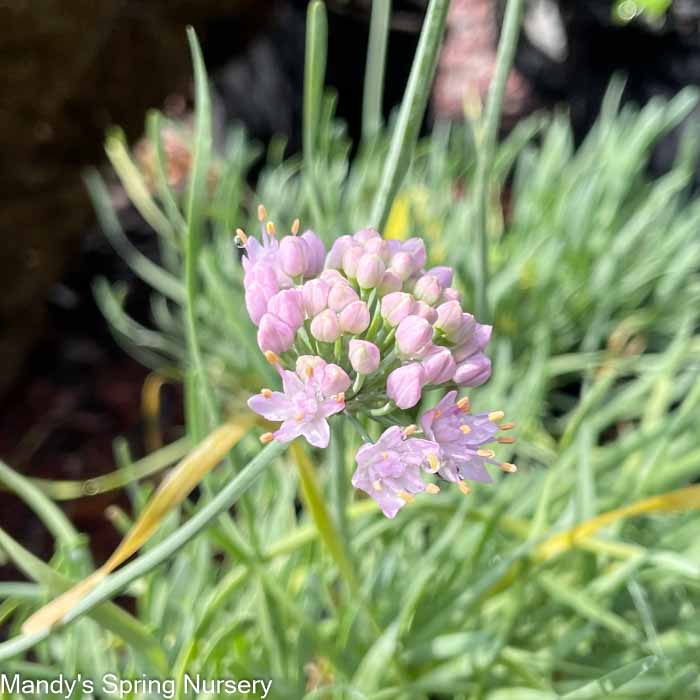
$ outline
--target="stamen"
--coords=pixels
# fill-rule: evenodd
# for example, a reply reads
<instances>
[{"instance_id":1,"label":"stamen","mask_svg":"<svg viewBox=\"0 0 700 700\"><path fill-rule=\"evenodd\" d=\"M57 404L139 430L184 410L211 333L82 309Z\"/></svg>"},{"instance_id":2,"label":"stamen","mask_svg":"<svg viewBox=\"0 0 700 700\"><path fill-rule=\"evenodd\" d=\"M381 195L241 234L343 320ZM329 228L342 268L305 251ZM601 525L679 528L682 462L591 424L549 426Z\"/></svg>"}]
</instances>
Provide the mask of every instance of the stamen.
<instances>
[{"instance_id":1,"label":"stamen","mask_svg":"<svg viewBox=\"0 0 700 700\"><path fill-rule=\"evenodd\" d=\"M497 427L501 430L509 430L514 428L515 427L515 423L511 422L507 423L502 423Z\"/></svg>"},{"instance_id":2,"label":"stamen","mask_svg":"<svg viewBox=\"0 0 700 700\"><path fill-rule=\"evenodd\" d=\"M514 473L518 471L517 466L514 464L505 462L500 464L500 466L501 470L507 473Z\"/></svg>"},{"instance_id":3,"label":"stamen","mask_svg":"<svg viewBox=\"0 0 700 700\"><path fill-rule=\"evenodd\" d=\"M465 495L470 495L471 491L470 487L463 481L459 481L458 483L460 491Z\"/></svg>"},{"instance_id":4,"label":"stamen","mask_svg":"<svg viewBox=\"0 0 700 700\"><path fill-rule=\"evenodd\" d=\"M407 426L403 429L403 433L404 437L409 437L417 432L418 429L417 429L416 425L410 424L412 425Z\"/></svg>"},{"instance_id":5,"label":"stamen","mask_svg":"<svg viewBox=\"0 0 700 700\"><path fill-rule=\"evenodd\" d=\"M511 444L515 443L516 439L515 437L509 436L502 436L497 438L497 442L503 444Z\"/></svg>"},{"instance_id":6,"label":"stamen","mask_svg":"<svg viewBox=\"0 0 700 700\"><path fill-rule=\"evenodd\" d=\"M496 456L494 451L489 449L482 449L477 451L477 455L484 458L489 458L491 459Z\"/></svg>"},{"instance_id":7,"label":"stamen","mask_svg":"<svg viewBox=\"0 0 700 700\"><path fill-rule=\"evenodd\" d=\"M262 223L267 217L267 213L265 207L261 204L259 204L257 210L257 214L258 220Z\"/></svg>"},{"instance_id":8,"label":"stamen","mask_svg":"<svg viewBox=\"0 0 700 700\"><path fill-rule=\"evenodd\" d=\"M269 389L264 387L261 391L262 396L267 399L271 398L273 392Z\"/></svg>"},{"instance_id":9,"label":"stamen","mask_svg":"<svg viewBox=\"0 0 700 700\"><path fill-rule=\"evenodd\" d=\"M344 392L341 392L337 394L332 396L331 398L335 401L339 403L344 403L345 401L345 396Z\"/></svg>"},{"instance_id":10,"label":"stamen","mask_svg":"<svg viewBox=\"0 0 700 700\"><path fill-rule=\"evenodd\" d=\"M237 228L235 232L237 241L240 241L240 244L244 247L246 246L248 241L248 237L246 233L241 228Z\"/></svg>"},{"instance_id":11,"label":"stamen","mask_svg":"<svg viewBox=\"0 0 700 700\"><path fill-rule=\"evenodd\" d=\"M440 467L440 463L438 458L436 454L432 452L428 454L428 461L430 468L433 473L438 471Z\"/></svg>"},{"instance_id":12,"label":"stamen","mask_svg":"<svg viewBox=\"0 0 700 700\"><path fill-rule=\"evenodd\" d=\"M267 432L263 434L262 434L259 439L262 444L266 444L274 440L274 436L272 432Z\"/></svg>"},{"instance_id":13,"label":"stamen","mask_svg":"<svg viewBox=\"0 0 700 700\"><path fill-rule=\"evenodd\" d=\"M426 492L432 495L438 494L440 492L440 488L437 484L431 483L430 483L426 485Z\"/></svg>"},{"instance_id":14,"label":"stamen","mask_svg":"<svg viewBox=\"0 0 700 700\"><path fill-rule=\"evenodd\" d=\"M462 424L461 426L460 424L459 430L466 435L467 434L469 434L472 430L470 426L466 424Z\"/></svg>"},{"instance_id":15,"label":"stamen","mask_svg":"<svg viewBox=\"0 0 700 700\"><path fill-rule=\"evenodd\" d=\"M294 417L296 421L301 422L304 418L305 414L301 411L300 411L296 413Z\"/></svg>"},{"instance_id":16,"label":"stamen","mask_svg":"<svg viewBox=\"0 0 700 700\"><path fill-rule=\"evenodd\" d=\"M456 405L461 411L465 413L469 412L471 407L470 400L467 396L458 401Z\"/></svg>"},{"instance_id":17,"label":"stamen","mask_svg":"<svg viewBox=\"0 0 700 700\"><path fill-rule=\"evenodd\" d=\"M296 236L298 234L300 227L300 222L298 218L295 218L292 224L291 229L291 233Z\"/></svg>"},{"instance_id":18,"label":"stamen","mask_svg":"<svg viewBox=\"0 0 700 700\"><path fill-rule=\"evenodd\" d=\"M280 362L279 358L275 352L269 350L264 353L264 355L269 364L274 365L278 365Z\"/></svg>"},{"instance_id":19,"label":"stamen","mask_svg":"<svg viewBox=\"0 0 700 700\"><path fill-rule=\"evenodd\" d=\"M309 366L307 366L304 371L305 375L310 378L313 376L314 371L313 367Z\"/></svg>"},{"instance_id":20,"label":"stamen","mask_svg":"<svg viewBox=\"0 0 700 700\"><path fill-rule=\"evenodd\" d=\"M273 237L276 235L276 231L274 223L272 221L268 221L266 225L266 230L269 236Z\"/></svg>"},{"instance_id":21,"label":"stamen","mask_svg":"<svg viewBox=\"0 0 700 700\"><path fill-rule=\"evenodd\" d=\"M408 504L413 502L415 500L413 495L405 491L399 491L398 495L404 502Z\"/></svg>"},{"instance_id":22,"label":"stamen","mask_svg":"<svg viewBox=\"0 0 700 700\"><path fill-rule=\"evenodd\" d=\"M372 484L373 489L378 492L382 491L382 485L379 479L376 479Z\"/></svg>"},{"instance_id":23,"label":"stamen","mask_svg":"<svg viewBox=\"0 0 700 700\"><path fill-rule=\"evenodd\" d=\"M388 458L388 452L385 451L381 453L381 456L383 460L389 459Z\"/></svg>"},{"instance_id":24,"label":"stamen","mask_svg":"<svg viewBox=\"0 0 700 700\"><path fill-rule=\"evenodd\" d=\"M434 416L435 420L436 419L442 416L442 411L439 409L435 409Z\"/></svg>"},{"instance_id":25,"label":"stamen","mask_svg":"<svg viewBox=\"0 0 700 700\"><path fill-rule=\"evenodd\" d=\"M491 422L496 422L502 419L505 415L506 414L502 411L494 411L488 414L488 420Z\"/></svg>"}]
</instances>

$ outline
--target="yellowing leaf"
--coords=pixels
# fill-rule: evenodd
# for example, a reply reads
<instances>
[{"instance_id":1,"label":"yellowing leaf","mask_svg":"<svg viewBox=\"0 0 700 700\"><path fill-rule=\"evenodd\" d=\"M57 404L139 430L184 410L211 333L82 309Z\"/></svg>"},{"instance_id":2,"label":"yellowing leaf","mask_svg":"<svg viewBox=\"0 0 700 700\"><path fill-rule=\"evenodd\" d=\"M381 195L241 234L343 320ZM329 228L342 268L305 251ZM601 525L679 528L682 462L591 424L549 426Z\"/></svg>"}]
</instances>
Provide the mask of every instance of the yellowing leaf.
<instances>
[{"instance_id":1,"label":"yellowing leaf","mask_svg":"<svg viewBox=\"0 0 700 700\"><path fill-rule=\"evenodd\" d=\"M601 514L564 532L553 536L540 545L536 552L537 559L546 561L574 547L580 542L587 539L600 529L628 517L632 517L653 512L685 511L700 508L700 485L694 485L641 500L623 507Z\"/></svg>"},{"instance_id":2,"label":"yellowing leaf","mask_svg":"<svg viewBox=\"0 0 700 700\"><path fill-rule=\"evenodd\" d=\"M140 549L158 528L166 515L177 505L181 503L202 480L244 436L254 420L249 420L227 423L214 431L176 466L162 482L136 522L107 562L88 577L68 591L38 611L25 622L22 629L25 634L37 632L56 623L79 601L83 598L105 577Z\"/></svg>"}]
</instances>

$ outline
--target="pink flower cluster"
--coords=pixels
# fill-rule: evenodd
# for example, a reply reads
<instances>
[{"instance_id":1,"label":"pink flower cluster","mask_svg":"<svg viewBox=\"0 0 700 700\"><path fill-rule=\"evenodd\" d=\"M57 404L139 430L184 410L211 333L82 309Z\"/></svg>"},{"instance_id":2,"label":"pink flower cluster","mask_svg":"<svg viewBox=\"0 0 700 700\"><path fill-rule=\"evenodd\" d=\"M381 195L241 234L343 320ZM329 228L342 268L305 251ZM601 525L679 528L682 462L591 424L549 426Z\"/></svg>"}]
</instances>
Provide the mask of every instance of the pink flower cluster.
<instances>
[{"instance_id":1,"label":"pink flower cluster","mask_svg":"<svg viewBox=\"0 0 700 700\"><path fill-rule=\"evenodd\" d=\"M423 482L422 475L431 473L464 486L464 479L489 480L484 464L494 462L492 452L481 447L497 438L493 419L501 412L472 416L455 397L458 387L482 385L491 375L491 362L483 352L491 336L491 326L478 323L473 316L462 309L459 292L452 287L453 271L448 267L426 268L426 249L420 237L404 241L384 240L376 230L366 229L336 239L327 255L322 240L311 230L299 235L296 221L291 234L278 238L261 207L262 241L238 232L245 254L243 258L246 307L253 322L258 326L257 343L282 376L284 393L266 389L249 401L250 407L269 420L282 421L280 429L264 438L288 441L301 435L318 448L327 446L329 439L328 417L342 411L357 418L393 424L376 443L364 445L357 454L358 467L352 482L371 495L391 518L413 494L437 486ZM437 407L419 418L424 438L411 437L418 429L413 426L401 429L409 411L420 403L424 388L439 386L449 391Z\"/></svg>"}]
</instances>

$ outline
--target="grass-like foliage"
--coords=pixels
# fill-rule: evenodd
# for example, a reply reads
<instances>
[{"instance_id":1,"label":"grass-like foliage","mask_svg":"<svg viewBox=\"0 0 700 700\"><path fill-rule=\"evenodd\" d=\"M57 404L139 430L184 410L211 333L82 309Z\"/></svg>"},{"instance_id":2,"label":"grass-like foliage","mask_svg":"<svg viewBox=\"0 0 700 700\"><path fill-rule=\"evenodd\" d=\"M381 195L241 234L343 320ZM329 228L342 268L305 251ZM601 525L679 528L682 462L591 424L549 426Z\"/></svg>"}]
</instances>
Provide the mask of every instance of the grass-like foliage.
<instances>
[{"instance_id":1,"label":"grass-like foliage","mask_svg":"<svg viewBox=\"0 0 700 700\"><path fill-rule=\"evenodd\" d=\"M45 565L0 530L0 548L32 582L0 583L0 618L10 635L0 647L1 671L43 679L66 675L175 678L182 695L184 675L273 679L272 698L434 698L532 700L611 698L689 700L700 695L700 522L698 489L686 486L700 473L700 275L700 202L690 191L697 143L687 136L669 173L653 181L645 173L652 145L692 110L696 96L683 92L672 101L620 108L621 82L612 84L596 125L577 149L565 114L523 121L489 156L488 168L476 158L489 124L436 125L424 139L416 140L447 2L432 2L405 103L393 124L380 126L376 80L367 88L363 137L354 158L342 124L333 117L334 97L322 91L326 23L322 3L310 6L303 156L285 157L282 143L272 143L265 156L237 129L214 151L206 78L194 40L197 110L188 185L174 190L167 182L162 116L151 114L146 125L153 152L149 178L136 166L119 132L109 135L107 152L132 201L157 235L161 252L158 265L145 257L126 239L97 173L87 180L105 234L151 290L151 328L140 325L123 310L128 289L97 279L94 292L118 340L143 363L186 386L186 438L133 463L122 446L115 452L119 470L99 488L127 487L135 515L142 513L153 486L144 478L166 468L223 423L239 424L250 418L244 399L277 378L256 347L254 328L244 312L241 266L231 231L237 226L254 230L259 201L285 230L297 216L326 240L381 221L388 236L424 235L434 264L450 263L467 300L482 296L494 320L493 379L470 394L477 410L505 407L517 427L518 445L504 445L499 457L517 462L520 470L464 496L457 488L421 496L391 521L348 486L358 439L337 429L330 449L313 453L272 444L262 450L254 428L242 439L217 432L224 461L205 478L199 491L166 514L138 557L79 596L53 632L20 629L33 610L93 571L86 543L50 500L76 496L70 484L28 481L2 465L0 480L27 501L56 537L56 556ZM376 12L370 69L381 75L383 13ZM133 601L130 613L107 601L123 591ZM489 277L476 270L482 242L489 257ZM253 191L247 175L257 159L265 160ZM475 175L486 179L483 198L473 196ZM126 532L132 516L120 513L113 521ZM171 494L170 507L186 493Z\"/></svg>"}]
</instances>

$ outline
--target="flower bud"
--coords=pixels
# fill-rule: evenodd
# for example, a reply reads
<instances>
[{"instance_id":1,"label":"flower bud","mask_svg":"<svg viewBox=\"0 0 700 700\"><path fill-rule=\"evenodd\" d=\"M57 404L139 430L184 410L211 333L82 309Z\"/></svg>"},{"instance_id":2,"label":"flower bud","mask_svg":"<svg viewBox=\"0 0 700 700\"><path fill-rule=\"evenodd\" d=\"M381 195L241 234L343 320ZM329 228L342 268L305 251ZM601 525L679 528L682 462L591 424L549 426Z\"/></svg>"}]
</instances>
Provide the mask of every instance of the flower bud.
<instances>
[{"instance_id":1,"label":"flower bud","mask_svg":"<svg viewBox=\"0 0 700 700\"><path fill-rule=\"evenodd\" d=\"M283 271L291 277L296 277L304 274L307 268L310 252L305 241L296 236L289 235L282 238L280 242L279 255L280 265Z\"/></svg>"},{"instance_id":2,"label":"flower bud","mask_svg":"<svg viewBox=\"0 0 700 700\"><path fill-rule=\"evenodd\" d=\"M327 308L330 289L330 285L322 279L315 278L305 282L302 289L302 296L305 313L310 318L312 318Z\"/></svg>"},{"instance_id":3,"label":"flower bud","mask_svg":"<svg viewBox=\"0 0 700 700\"><path fill-rule=\"evenodd\" d=\"M364 301L354 301L348 305L340 312L339 319L340 327L341 331L353 334L359 334L365 331L368 327L370 323L370 314L367 305Z\"/></svg>"},{"instance_id":4,"label":"flower bud","mask_svg":"<svg viewBox=\"0 0 700 700\"><path fill-rule=\"evenodd\" d=\"M453 268L446 266L439 266L429 269L426 274L431 275L437 278L440 284L443 289L450 287L453 280Z\"/></svg>"},{"instance_id":5,"label":"flower bud","mask_svg":"<svg viewBox=\"0 0 700 700\"><path fill-rule=\"evenodd\" d=\"M380 362L380 350L374 343L367 341L356 339L352 339L349 344L349 360L352 367L356 372L366 375L373 373L378 369Z\"/></svg>"},{"instance_id":6,"label":"flower bud","mask_svg":"<svg viewBox=\"0 0 700 700\"><path fill-rule=\"evenodd\" d=\"M425 373L423 367L418 363L410 363L398 368L390 373L387 380L387 394L396 404L400 409L407 409L413 407L419 402L422 392L422 388L425 382Z\"/></svg>"},{"instance_id":7,"label":"flower bud","mask_svg":"<svg viewBox=\"0 0 700 700\"><path fill-rule=\"evenodd\" d=\"M466 359L472 355L483 350L490 340L492 329L492 325L474 323L471 333L462 342L453 349L453 355L458 363Z\"/></svg>"},{"instance_id":8,"label":"flower bud","mask_svg":"<svg viewBox=\"0 0 700 700\"><path fill-rule=\"evenodd\" d=\"M334 284L337 281L341 281L347 284L347 280L338 270L334 269L324 269L320 274L319 278L325 281L330 285Z\"/></svg>"},{"instance_id":9,"label":"flower bud","mask_svg":"<svg viewBox=\"0 0 700 700\"><path fill-rule=\"evenodd\" d=\"M288 289L280 291L269 300L267 310L288 324L295 332L303 323L305 317L301 290L296 289Z\"/></svg>"},{"instance_id":10,"label":"flower bud","mask_svg":"<svg viewBox=\"0 0 700 700\"><path fill-rule=\"evenodd\" d=\"M349 247L354 243L351 235L343 235L335 240L327 257L325 265L327 269L337 269L341 267L343 255L347 249Z\"/></svg>"},{"instance_id":11,"label":"flower bud","mask_svg":"<svg viewBox=\"0 0 700 700\"><path fill-rule=\"evenodd\" d=\"M382 298L381 305L381 315L390 326L396 326L405 318L414 312L415 302L411 295L403 292L394 292L388 294Z\"/></svg>"},{"instance_id":12,"label":"flower bud","mask_svg":"<svg viewBox=\"0 0 700 700\"><path fill-rule=\"evenodd\" d=\"M442 298L442 302L455 301L461 302L461 293L457 290L451 287L447 287L443 289Z\"/></svg>"},{"instance_id":13,"label":"flower bud","mask_svg":"<svg viewBox=\"0 0 700 700\"><path fill-rule=\"evenodd\" d=\"M307 277L312 277L316 275L322 270L326 256L326 252L324 244L314 231L308 230L301 235L301 239L306 243L307 249L307 266L304 275Z\"/></svg>"},{"instance_id":14,"label":"flower bud","mask_svg":"<svg viewBox=\"0 0 700 700\"><path fill-rule=\"evenodd\" d=\"M365 253L372 253L378 255L386 264L391 256L389 242L381 238L370 238L364 245Z\"/></svg>"},{"instance_id":15,"label":"flower bud","mask_svg":"<svg viewBox=\"0 0 700 700\"><path fill-rule=\"evenodd\" d=\"M267 304L272 295L268 295L268 290L257 282L254 282L246 286L245 297L246 307L250 317L254 324L258 325L262 317L267 311Z\"/></svg>"},{"instance_id":16,"label":"flower bud","mask_svg":"<svg viewBox=\"0 0 700 700\"><path fill-rule=\"evenodd\" d=\"M380 257L374 253L365 253L360 259L357 268L356 276L359 286L364 289L373 289L379 284L385 271L385 266Z\"/></svg>"},{"instance_id":17,"label":"flower bud","mask_svg":"<svg viewBox=\"0 0 700 700\"><path fill-rule=\"evenodd\" d=\"M430 305L435 304L440 298L442 291L441 285L436 277L427 274L422 276L417 280L413 291L415 298Z\"/></svg>"},{"instance_id":18,"label":"flower bud","mask_svg":"<svg viewBox=\"0 0 700 700\"><path fill-rule=\"evenodd\" d=\"M438 316L436 309L422 301L418 301L415 305L414 314L424 319L429 323L433 325L436 320Z\"/></svg>"},{"instance_id":19,"label":"flower bud","mask_svg":"<svg viewBox=\"0 0 700 700\"><path fill-rule=\"evenodd\" d=\"M326 309L312 319L310 328L312 336L316 339L323 342L335 342L340 335L340 328L336 313L329 309Z\"/></svg>"},{"instance_id":20,"label":"flower bud","mask_svg":"<svg viewBox=\"0 0 700 700\"><path fill-rule=\"evenodd\" d=\"M359 230L353 235L353 239L359 243L364 244L370 240L374 238L381 238L379 233L375 229L369 228Z\"/></svg>"},{"instance_id":21,"label":"flower bud","mask_svg":"<svg viewBox=\"0 0 700 700\"><path fill-rule=\"evenodd\" d=\"M420 363L425 371L425 380L426 384L438 385L451 380L455 374L456 368L456 363L449 349L445 347L435 346Z\"/></svg>"},{"instance_id":22,"label":"flower bud","mask_svg":"<svg viewBox=\"0 0 700 700\"><path fill-rule=\"evenodd\" d=\"M311 377L315 375L319 378L327 363L323 358L315 355L302 355L296 360L295 370L298 376L303 379L306 377Z\"/></svg>"},{"instance_id":23,"label":"flower bud","mask_svg":"<svg viewBox=\"0 0 700 700\"><path fill-rule=\"evenodd\" d=\"M321 391L326 396L330 396L344 392L350 387L351 383L350 377L342 368L335 364L326 365L321 384Z\"/></svg>"},{"instance_id":24,"label":"flower bud","mask_svg":"<svg viewBox=\"0 0 700 700\"><path fill-rule=\"evenodd\" d=\"M401 251L393 255L390 264L390 268L403 282L413 274L413 262L411 256L406 252Z\"/></svg>"},{"instance_id":25,"label":"flower bud","mask_svg":"<svg viewBox=\"0 0 700 700\"><path fill-rule=\"evenodd\" d=\"M479 386L486 382L489 378L491 374L491 362L489 358L482 353L479 352L458 365L454 376L454 380L457 384L474 387Z\"/></svg>"},{"instance_id":26,"label":"flower bud","mask_svg":"<svg viewBox=\"0 0 700 700\"><path fill-rule=\"evenodd\" d=\"M295 332L287 323L270 313L265 313L260 320L257 336L258 345L263 352L271 351L276 354L282 353L290 349L294 342L295 336Z\"/></svg>"},{"instance_id":27,"label":"flower bud","mask_svg":"<svg viewBox=\"0 0 700 700\"><path fill-rule=\"evenodd\" d=\"M358 265L361 258L364 254L363 248L359 245L352 245L344 252L342 260L342 269L348 279L355 279L357 274Z\"/></svg>"},{"instance_id":28,"label":"flower bud","mask_svg":"<svg viewBox=\"0 0 700 700\"><path fill-rule=\"evenodd\" d=\"M409 357L417 357L424 356L430 348L433 334L433 328L426 320L415 315L410 315L403 319L399 325L396 332L396 344L400 353L404 356Z\"/></svg>"},{"instance_id":29,"label":"flower bud","mask_svg":"<svg viewBox=\"0 0 700 700\"><path fill-rule=\"evenodd\" d=\"M435 327L443 332L448 338L452 339L457 332L461 329L463 321L462 316L463 312L460 304L456 301L450 301L442 304L437 307L437 311L438 317L435 323Z\"/></svg>"},{"instance_id":30,"label":"flower bud","mask_svg":"<svg viewBox=\"0 0 700 700\"><path fill-rule=\"evenodd\" d=\"M378 287L378 293L380 297L395 292L401 291L402 287L402 280L391 270L385 270Z\"/></svg>"},{"instance_id":31,"label":"flower bud","mask_svg":"<svg viewBox=\"0 0 700 700\"><path fill-rule=\"evenodd\" d=\"M466 343L472 336L475 329L476 323L473 315L463 312L462 315L462 319L460 324L456 331L451 334L450 339L455 345L461 345Z\"/></svg>"},{"instance_id":32,"label":"flower bud","mask_svg":"<svg viewBox=\"0 0 700 700\"><path fill-rule=\"evenodd\" d=\"M425 245L422 239L415 237L407 240L402 246L402 250L410 255L413 263L413 272L416 273L420 272L424 266L427 258Z\"/></svg>"},{"instance_id":33,"label":"flower bud","mask_svg":"<svg viewBox=\"0 0 700 700\"><path fill-rule=\"evenodd\" d=\"M346 280L342 280L333 284L329 292L328 303L329 308L337 312L342 311L346 306L355 301L360 300L357 292L348 284Z\"/></svg>"}]
</instances>

